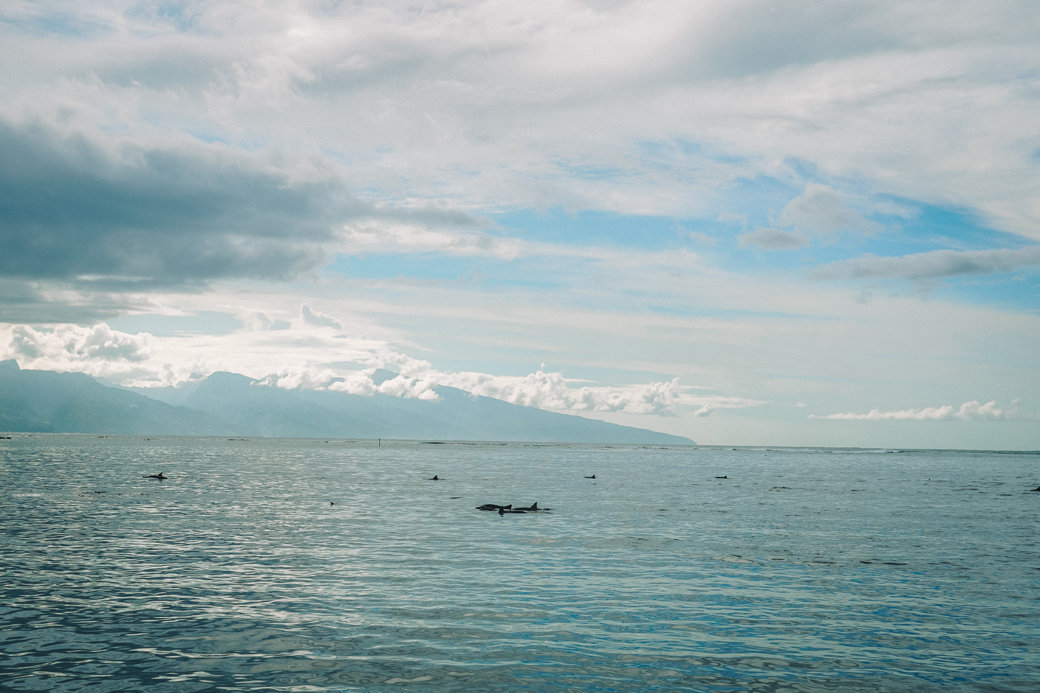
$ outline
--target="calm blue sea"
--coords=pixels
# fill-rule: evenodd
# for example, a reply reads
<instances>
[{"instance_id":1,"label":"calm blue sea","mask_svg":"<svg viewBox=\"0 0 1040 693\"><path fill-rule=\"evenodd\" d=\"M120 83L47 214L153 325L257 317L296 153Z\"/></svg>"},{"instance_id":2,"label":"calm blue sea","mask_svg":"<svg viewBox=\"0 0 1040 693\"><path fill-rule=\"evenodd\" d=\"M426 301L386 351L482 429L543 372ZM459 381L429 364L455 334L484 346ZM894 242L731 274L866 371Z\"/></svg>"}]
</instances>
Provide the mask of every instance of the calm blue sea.
<instances>
[{"instance_id":1,"label":"calm blue sea","mask_svg":"<svg viewBox=\"0 0 1040 693\"><path fill-rule=\"evenodd\" d=\"M986 452L811 449L675 448L250 439L152 438L16 434L0 446L0 689L58 691L537 691L1040 690L1040 492L1040 455ZM528 505L535 502L552 512L502 515L475 510L482 503ZM168 480L143 478L162 470Z\"/></svg>"}]
</instances>

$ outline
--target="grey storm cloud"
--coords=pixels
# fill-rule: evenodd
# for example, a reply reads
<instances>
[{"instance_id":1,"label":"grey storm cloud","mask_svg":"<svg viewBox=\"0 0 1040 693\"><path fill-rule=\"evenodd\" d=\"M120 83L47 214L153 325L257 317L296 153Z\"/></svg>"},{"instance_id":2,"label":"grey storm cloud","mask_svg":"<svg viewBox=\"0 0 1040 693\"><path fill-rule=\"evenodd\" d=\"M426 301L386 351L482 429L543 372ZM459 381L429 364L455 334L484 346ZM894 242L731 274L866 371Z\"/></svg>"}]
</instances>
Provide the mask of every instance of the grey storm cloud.
<instances>
[{"instance_id":1,"label":"grey storm cloud","mask_svg":"<svg viewBox=\"0 0 1040 693\"><path fill-rule=\"evenodd\" d=\"M0 245L0 276L26 278L70 280L94 277L169 286L225 278L289 279L315 267L325 259L328 244L335 240L335 227L345 219L366 213L333 177L303 179L256 156L236 153L226 146L189 140L144 143L81 133L66 133L40 121L20 125L0 119Z\"/></svg>"}]
</instances>

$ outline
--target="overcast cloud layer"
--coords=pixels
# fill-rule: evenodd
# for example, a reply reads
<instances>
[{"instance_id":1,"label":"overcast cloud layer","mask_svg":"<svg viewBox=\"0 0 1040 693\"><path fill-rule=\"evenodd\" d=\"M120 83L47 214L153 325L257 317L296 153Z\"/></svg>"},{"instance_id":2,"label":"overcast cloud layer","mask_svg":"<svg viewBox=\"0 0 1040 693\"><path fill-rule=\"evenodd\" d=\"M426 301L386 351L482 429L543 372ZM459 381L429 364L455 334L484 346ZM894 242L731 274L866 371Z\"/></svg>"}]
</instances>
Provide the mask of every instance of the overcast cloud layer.
<instances>
[{"instance_id":1,"label":"overcast cloud layer","mask_svg":"<svg viewBox=\"0 0 1040 693\"><path fill-rule=\"evenodd\" d=\"M16 358L22 367L84 371L119 383L160 386L232 369L279 385L430 398L437 383L521 403L685 435L704 443L1040 448L1040 355L1040 8L1034 2L862 3L618 1L353 3L15 2L0 12L0 358ZM377 367L402 374L379 382Z\"/></svg>"}]
</instances>

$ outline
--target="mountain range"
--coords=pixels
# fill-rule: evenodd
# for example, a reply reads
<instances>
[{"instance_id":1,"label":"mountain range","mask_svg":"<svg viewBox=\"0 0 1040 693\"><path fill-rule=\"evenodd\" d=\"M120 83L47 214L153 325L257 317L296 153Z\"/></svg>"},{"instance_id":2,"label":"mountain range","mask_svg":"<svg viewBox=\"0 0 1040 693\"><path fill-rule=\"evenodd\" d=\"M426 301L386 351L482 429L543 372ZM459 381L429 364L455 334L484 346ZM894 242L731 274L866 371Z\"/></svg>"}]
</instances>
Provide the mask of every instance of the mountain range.
<instances>
[{"instance_id":1,"label":"mountain range","mask_svg":"<svg viewBox=\"0 0 1040 693\"><path fill-rule=\"evenodd\" d=\"M329 438L559 442L684 445L695 444L687 438L522 406L444 386L436 387L437 400L406 399L384 394L361 395L325 390L291 390L270 386L238 373L215 373L203 380L183 387L132 390L108 386L84 374L21 370L15 360L0 361L0 431L157 435L207 435ZM393 377L397 374L382 372L376 375L377 381Z\"/></svg>"}]
</instances>

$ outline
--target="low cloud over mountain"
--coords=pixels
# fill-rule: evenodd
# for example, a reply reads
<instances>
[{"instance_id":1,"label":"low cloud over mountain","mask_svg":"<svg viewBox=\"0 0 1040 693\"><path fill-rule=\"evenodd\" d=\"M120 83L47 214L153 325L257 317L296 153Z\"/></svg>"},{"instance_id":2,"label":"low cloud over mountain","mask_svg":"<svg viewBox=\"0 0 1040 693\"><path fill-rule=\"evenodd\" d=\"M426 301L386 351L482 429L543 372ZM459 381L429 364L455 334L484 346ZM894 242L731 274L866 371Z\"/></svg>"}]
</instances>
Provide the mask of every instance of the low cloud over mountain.
<instances>
[{"instance_id":1,"label":"low cloud over mountain","mask_svg":"<svg viewBox=\"0 0 1040 693\"><path fill-rule=\"evenodd\" d=\"M450 387L436 387L438 399L403 398L382 394L365 396L333 391L286 390L234 373L217 373L191 386L148 391L151 398L137 392L108 387L85 375L20 370L14 361L0 362L0 430L125 434L230 435L294 437L374 438L661 444L693 444L686 438L519 406L486 397L477 397ZM397 374L386 373L386 378L391 381Z\"/></svg>"}]
</instances>

